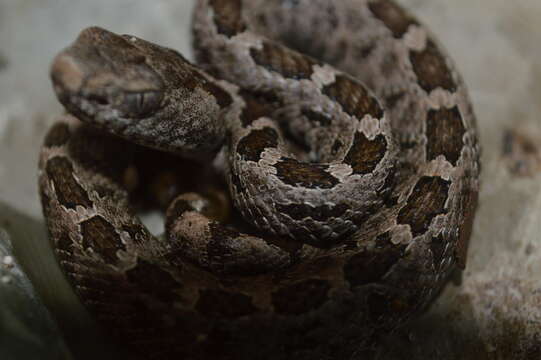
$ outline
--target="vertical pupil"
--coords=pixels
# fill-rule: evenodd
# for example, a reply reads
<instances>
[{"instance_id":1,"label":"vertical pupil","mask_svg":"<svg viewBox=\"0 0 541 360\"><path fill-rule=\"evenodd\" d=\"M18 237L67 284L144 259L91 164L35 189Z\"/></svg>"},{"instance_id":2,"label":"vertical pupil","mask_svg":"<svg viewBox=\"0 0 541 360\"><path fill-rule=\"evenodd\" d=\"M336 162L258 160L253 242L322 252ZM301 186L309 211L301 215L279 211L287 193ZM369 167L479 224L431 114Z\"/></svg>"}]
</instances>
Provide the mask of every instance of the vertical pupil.
<instances>
[{"instance_id":1,"label":"vertical pupil","mask_svg":"<svg viewBox=\"0 0 541 360\"><path fill-rule=\"evenodd\" d=\"M139 110L141 110L141 112L144 108L145 98L145 94L143 93L138 93L137 95Z\"/></svg>"}]
</instances>

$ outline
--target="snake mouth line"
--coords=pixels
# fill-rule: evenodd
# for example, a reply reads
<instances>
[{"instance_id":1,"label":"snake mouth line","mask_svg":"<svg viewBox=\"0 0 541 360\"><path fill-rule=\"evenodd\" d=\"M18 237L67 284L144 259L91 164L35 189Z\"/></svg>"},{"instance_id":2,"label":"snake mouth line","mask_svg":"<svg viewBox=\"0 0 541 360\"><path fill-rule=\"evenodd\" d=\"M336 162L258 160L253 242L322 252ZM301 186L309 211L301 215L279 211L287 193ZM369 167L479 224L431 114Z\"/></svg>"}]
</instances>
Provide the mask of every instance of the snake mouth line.
<instances>
[{"instance_id":1,"label":"snake mouth line","mask_svg":"<svg viewBox=\"0 0 541 360\"><path fill-rule=\"evenodd\" d=\"M97 105L98 106L106 106L110 105L110 102L107 96L102 95L98 94L93 94L86 97L86 100Z\"/></svg>"}]
</instances>

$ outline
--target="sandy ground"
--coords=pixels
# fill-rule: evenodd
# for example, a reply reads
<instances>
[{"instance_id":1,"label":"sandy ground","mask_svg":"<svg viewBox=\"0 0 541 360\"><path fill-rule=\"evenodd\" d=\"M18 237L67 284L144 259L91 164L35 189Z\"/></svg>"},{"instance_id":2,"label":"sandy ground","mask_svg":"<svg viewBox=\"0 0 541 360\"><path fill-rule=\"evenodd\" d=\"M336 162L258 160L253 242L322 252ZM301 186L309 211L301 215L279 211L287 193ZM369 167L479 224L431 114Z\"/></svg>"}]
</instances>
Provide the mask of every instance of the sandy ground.
<instances>
[{"instance_id":1,"label":"sandy ground","mask_svg":"<svg viewBox=\"0 0 541 360\"><path fill-rule=\"evenodd\" d=\"M541 355L541 232L541 128L541 49L538 45L541 34L541 3L537 0L454 0L401 0L401 4L410 9L437 34L453 56L470 89L478 119L483 150L480 204L471 242L467 270L449 286L427 314L389 338L376 357L383 359L540 359ZM99 356L103 359L114 358L114 350L99 334L67 285L56 266L47 242L36 187L37 156L43 135L61 109L55 98L48 79L48 67L55 53L71 42L82 28L91 25L99 25L116 32L133 34L177 49L185 54L190 55L188 27L192 0L116 0L0 0L0 229L0 243L13 242L13 250L4 248L8 255L13 253L62 330L75 359L85 359ZM16 314L11 319L0 313L0 337L9 336L38 344L42 358L57 358L62 351L54 350L45 339L57 326L47 319L48 327L33 328ZM15 300L22 294L13 284L0 282L0 297ZM28 358L14 352L15 348L1 347L8 359Z\"/></svg>"}]
</instances>

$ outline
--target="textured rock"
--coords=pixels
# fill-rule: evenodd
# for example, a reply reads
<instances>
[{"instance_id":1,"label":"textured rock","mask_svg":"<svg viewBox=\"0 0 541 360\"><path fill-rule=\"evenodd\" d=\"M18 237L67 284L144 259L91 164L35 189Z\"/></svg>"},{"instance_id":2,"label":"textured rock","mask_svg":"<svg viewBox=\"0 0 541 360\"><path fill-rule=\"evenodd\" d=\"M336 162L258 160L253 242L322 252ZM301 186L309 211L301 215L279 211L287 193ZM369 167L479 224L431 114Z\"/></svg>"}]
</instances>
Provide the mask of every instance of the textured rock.
<instances>
[{"instance_id":1,"label":"textured rock","mask_svg":"<svg viewBox=\"0 0 541 360\"><path fill-rule=\"evenodd\" d=\"M375 354L378 359L540 359L541 354L541 241L538 235L541 231L541 124L539 117L541 106L541 50L537 40L541 35L541 3L537 0L478 0L400 0L402 4L411 10L436 33L451 53L470 88L479 122L483 152L482 190L466 270L449 285L429 311L416 321L389 337L386 344ZM0 221L12 219L20 230L13 234L15 253L63 331L76 359L115 357L113 350L106 346L93 324L70 291L55 264L46 240L36 188L36 163L38 148L46 128L61 109L56 102L47 77L49 63L56 52L73 40L79 30L88 25L100 25L120 33L130 33L176 48L186 54L190 53L188 28L191 0L120 1L48 0L0 0L0 185L0 200L10 205L0 209Z\"/></svg>"}]
</instances>

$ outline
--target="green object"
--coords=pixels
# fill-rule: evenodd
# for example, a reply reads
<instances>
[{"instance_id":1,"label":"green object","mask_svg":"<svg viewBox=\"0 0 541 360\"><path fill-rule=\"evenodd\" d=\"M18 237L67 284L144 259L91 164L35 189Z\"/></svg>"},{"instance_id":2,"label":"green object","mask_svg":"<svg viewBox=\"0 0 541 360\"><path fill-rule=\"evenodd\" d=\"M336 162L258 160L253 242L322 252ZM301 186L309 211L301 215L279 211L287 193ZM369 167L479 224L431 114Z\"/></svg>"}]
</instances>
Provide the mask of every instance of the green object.
<instances>
[{"instance_id":1,"label":"green object","mask_svg":"<svg viewBox=\"0 0 541 360\"><path fill-rule=\"evenodd\" d=\"M8 232L0 228L0 355L0 359L7 360L46 359L72 359L59 331L50 314L40 299L29 279L13 255L13 250Z\"/></svg>"}]
</instances>

